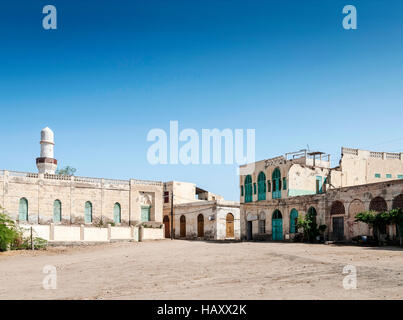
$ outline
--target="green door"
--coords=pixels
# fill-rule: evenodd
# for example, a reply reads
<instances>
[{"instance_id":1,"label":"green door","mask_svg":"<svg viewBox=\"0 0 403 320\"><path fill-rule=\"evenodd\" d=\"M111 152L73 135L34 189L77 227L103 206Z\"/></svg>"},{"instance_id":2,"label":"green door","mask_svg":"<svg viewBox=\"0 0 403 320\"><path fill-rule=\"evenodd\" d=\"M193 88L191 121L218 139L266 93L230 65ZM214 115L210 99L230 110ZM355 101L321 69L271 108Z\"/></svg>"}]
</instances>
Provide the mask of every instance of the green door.
<instances>
[{"instance_id":1,"label":"green door","mask_svg":"<svg viewBox=\"0 0 403 320\"><path fill-rule=\"evenodd\" d=\"M150 221L150 206L142 206L141 209L141 221Z\"/></svg>"},{"instance_id":2,"label":"green door","mask_svg":"<svg viewBox=\"0 0 403 320\"><path fill-rule=\"evenodd\" d=\"M283 231L282 216L280 211L278 210L277 210L273 213L272 224L272 240L276 241L283 240Z\"/></svg>"},{"instance_id":3,"label":"green door","mask_svg":"<svg viewBox=\"0 0 403 320\"><path fill-rule=\"evenodd\" d=\"M61 222L61 202L59 200L55 200L54 202L53 219L54 222Z\"/></svg>"},{"instance_id":4,"label":"green door","mask_svg":"<svg viewBox=\"0 0 403 320\"><path fill-rule=\"evenodd\" d=\"M19 202L19 220L22 221L28 221L28 202L26 198L21 198Z\"/></svg>"}]
</instances>

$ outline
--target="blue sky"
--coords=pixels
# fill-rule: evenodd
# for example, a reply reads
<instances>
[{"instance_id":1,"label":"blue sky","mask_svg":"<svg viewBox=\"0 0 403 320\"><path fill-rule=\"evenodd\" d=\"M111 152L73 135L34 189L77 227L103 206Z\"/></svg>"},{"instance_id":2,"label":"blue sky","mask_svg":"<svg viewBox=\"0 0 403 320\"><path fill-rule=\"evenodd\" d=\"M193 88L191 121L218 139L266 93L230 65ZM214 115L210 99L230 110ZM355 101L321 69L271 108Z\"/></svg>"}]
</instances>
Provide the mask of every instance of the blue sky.
<instances>
[{"instance_id":1,"label":"blue sky","mask_svg":"<svg viewBox=\"0 0 403 320\"><path fill-rule=\"evenodd\" d=\"M169 120L178 120L180 129L193 128L201 132L202 128L256 129L256 156L258 160L309 147L331 153L336 164L342 146L374 149L382 151L403 151L403 2L399 0L340 1L336 0L231 1L211 0L77 1L2 1L0 8L0 71L1 149L0 168L36 172L35 159L39 154L39 132L46 125L55 130L56 142L55 155L61 166L69 165L78 168L77 175L111 178L129 178L190 181L232 200L238 200L239 189L235 166L223 165L149 165L145 154L151 143L146 141L147 132L154 128L169 129ZM45 31L42 27L42 7L48 4L54 4L58 11L58 30ZM358 12L358 30L342 29L342 8L349 3L355 5Z\"/></svg>"}]
</instances>

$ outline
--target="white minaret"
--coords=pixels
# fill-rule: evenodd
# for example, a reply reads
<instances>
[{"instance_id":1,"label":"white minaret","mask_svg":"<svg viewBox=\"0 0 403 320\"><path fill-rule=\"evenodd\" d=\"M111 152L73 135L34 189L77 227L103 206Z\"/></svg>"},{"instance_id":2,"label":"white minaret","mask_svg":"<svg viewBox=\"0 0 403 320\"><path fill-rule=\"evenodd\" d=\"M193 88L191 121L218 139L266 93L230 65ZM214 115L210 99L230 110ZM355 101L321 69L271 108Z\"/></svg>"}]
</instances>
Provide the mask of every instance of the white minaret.
<instances>
[{"instance_id":1,"label":"white minaret","mask_svg":"<svg viewBox=\"0 0 403 320\"><path fill-rule=\"evenodd\" d=\"M36 162L39 173L54 174L56 170L57 166L57 161L54 157L54 133L50 128L46 127L41 132L41 142L40 140L41 148L41 152L40 157L36 159Z\"/></svg>"}]
</instances>

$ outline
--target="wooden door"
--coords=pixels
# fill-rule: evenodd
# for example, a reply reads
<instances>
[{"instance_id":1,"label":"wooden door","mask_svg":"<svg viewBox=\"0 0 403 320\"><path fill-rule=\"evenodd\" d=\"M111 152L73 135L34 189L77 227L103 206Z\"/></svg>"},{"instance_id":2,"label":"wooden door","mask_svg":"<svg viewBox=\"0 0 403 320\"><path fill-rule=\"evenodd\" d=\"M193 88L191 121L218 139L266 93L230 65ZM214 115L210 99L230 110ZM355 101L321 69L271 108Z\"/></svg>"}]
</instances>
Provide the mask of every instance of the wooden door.
<instances>
[{"instance_id":1,"label":"wooden door","mask_svg":"<svg viewBox=\"0 0 403 320\"><path fill-rule=\"evenodd\" d=\"M184 238L185 236L186 238L186 219L184 215L182 215L180 219L180 237Z\"/></svg>"},{"instance_id":2,"label":"wooden door","mask_svg":"<svg viewBox=\"0 0 403 320\"><path fill-rule=\"evenodd\" d=\"M343 240L344 238L344 218L342 217L334 217L332 218L333 230L333 236L334 240L339 241Z\"/></svg>"},{"instance_id":3,"label":"wooden door","mask_svg":"<svg viewBox=\"0 0 403 320\"><path fill-rule=\"evenodd\" d=\"M228 213L226 219L226 238L234 238L234 216L230 213Z\"/></svg>"},{"instance_id":4,"label":"wooden door","mask_svg":"<svg viewBox=\"0 0 403 320\"><path fill-rule=\"evenodd\" d=\"M170 227L169 218L168 216L164 216L163 223L164 223L165 233L165 238L170 238Z\"/></svg>"},{"instance_id":5,"label":"wooden door","mask_svg":"<svg viewBox=\"0 0 403 320\"><path fill-rule=\"evenodd\" d=\"M201 214L199 214L198 217L198 234L197 232L198 236L199 237L204 237L204 216Z\"/></svg>"}]
</instances>

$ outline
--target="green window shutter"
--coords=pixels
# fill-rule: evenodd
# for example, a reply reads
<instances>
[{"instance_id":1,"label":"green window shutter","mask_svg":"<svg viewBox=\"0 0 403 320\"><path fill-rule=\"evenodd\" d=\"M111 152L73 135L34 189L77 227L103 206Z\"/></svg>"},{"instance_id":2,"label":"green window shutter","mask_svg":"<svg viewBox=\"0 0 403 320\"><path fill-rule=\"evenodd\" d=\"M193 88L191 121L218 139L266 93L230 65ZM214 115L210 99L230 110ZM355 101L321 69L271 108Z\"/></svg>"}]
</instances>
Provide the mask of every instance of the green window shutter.
<instances>
[{"instance_id":1,"label":"green window shutter","mask_svg":"<svg viewBox=\"0 0 403 320\"><path fill-rule=\"evenodd\" d=\"M392 174L386 174L386 178L392 178Z\"/></svg>"},{"instance_id":2,"label":"green window shutter","mask_svg":"<svg viewBox=\"0 0 403 320\"><path fill-rule=\"evenodd\" d=\"M145 222L150 221L150 206L141 206L141 221Z\"/></svg>"},{"instance_id":3,"label":"green window shutter","mask_svg":"<svg viewBox=\"0 0 403 320\"><path fill-rule=\"evenodd\" d=\"M264 173L262 172L260 172L258 176L258 200L266 200L266 177Z\"/></svg>"},{"instance_id":4,"label":"green window shutter","mask_svg":"<svg viewBox=\"0 0 403 320\"><path fill-rule=\"evenodd\" d=\"M377 173L375 173L375 178L381 178L381 174Z\"/></svg>"},{"instance_id":5,"label":"green window shutter","mask_svg":"<svg viewBox=\"0 0 403 320\"><path fill-rule=\"evenodd\" d=\"M296 209L292 209L290 215L290 233L295 233L298 231L296 230L298 215L298 211Z\"/></svg>"},{"instance_id":6,"label":"green window shutter","mask_svg":"<svg viewBox=\"0 0 403 320\"><path fill-rule=\"evenodd\" d=\"M114 208L114 222L117 223L121 223L121 207L119 203L115 203Z\"/></svg>"},{"instance_id":7,"label":"green window shutter","mask_svg":"<svg viewBox=\"0 0 403 320\"><path fill-rule=\"evenodd\" d=\"M85 204L85 212L84 219L85 223L91 223L92 221L92 203L88 201Z\"/></svg>"},{"instance_id":8,"label":"green window shutter","mask_svg":"<svg viewBox=\"0 0 403 320\"><path fill-rule=\"evenodd\" d=\"M53 215L53 221L56 222L61 222L61 208L62 210L61 202L59 200L55 200L54 202Z\"/></svg>"},{"instance_id":9,"label":"green window shutter","mask_svg":"<svg viewBox=\"0 0 403 320\"><path fill-rule=\"evenodd\" d=\"M273 199L277 199L281 198L281 173L278 167L273 171L272 178L272 185L273 183L272 190L272 197Z\"/></svg>"},{"instance_id":10,"label":"green window shutter","mask_svg":"<svg viewBox=\"0 0 403 320\"><path fill-rule=\"evenodd\" d=\"M397 175L398 180L399 179L403 179L403 175Z\"/></svg>"},{"instance_id":11,"label":"green window shutter","mask_svg":"<svg viewBox=\"0 0 403 320\"><path fill-rule=\"evenodd\" d=\"M245 195L245 203L252 202L253 198L252 196L253 192L252 181L252 177L249 175L248 174L245 178L245 182L244 186L245 190L244 189Z\"/></svg>"},{"instance_id":12,"label":"green window shutter","mask_svg":"<svg viewBox=\"0 0 403 320\"><path fill-rule=\"evenodd\" d=\"M286 179L284 176L283 181L283 190L287 190L287 186Z\"/></svg>"},{"instance_id":13,"label":"green window shutter","mask_svg":"<svg viewBox=\"0 0 403 320\"><path fill-rule=\"evenodd\" d=\"M322 188L322 177L320 176L316 176L316 193L322 193L323 189Z\"/></svg>"},{"instance_id":14,"label":"green window shutter","mask_svg":"<svg viewBox=\"0 0 403 320\"><path fill-rule=\"evenodd\" d=\"M21 198L19 202L19 220L22 221L28 221L28 202L26 198Z\"/></svg>"}]
</instances>

